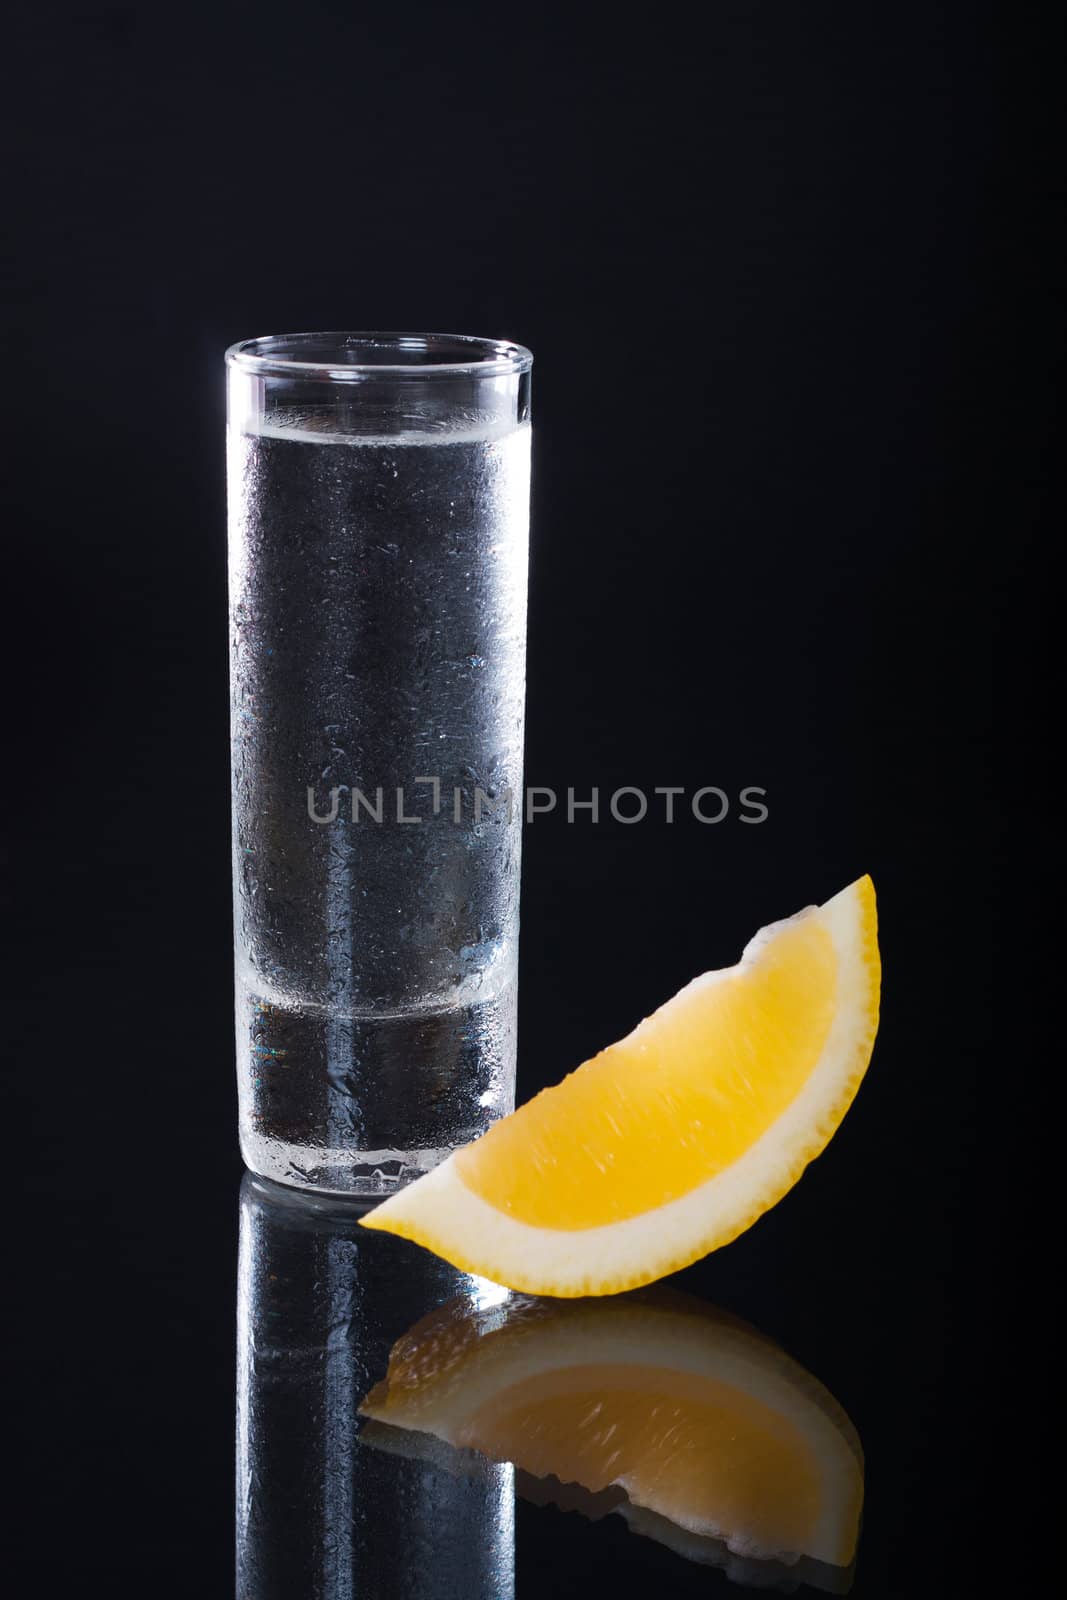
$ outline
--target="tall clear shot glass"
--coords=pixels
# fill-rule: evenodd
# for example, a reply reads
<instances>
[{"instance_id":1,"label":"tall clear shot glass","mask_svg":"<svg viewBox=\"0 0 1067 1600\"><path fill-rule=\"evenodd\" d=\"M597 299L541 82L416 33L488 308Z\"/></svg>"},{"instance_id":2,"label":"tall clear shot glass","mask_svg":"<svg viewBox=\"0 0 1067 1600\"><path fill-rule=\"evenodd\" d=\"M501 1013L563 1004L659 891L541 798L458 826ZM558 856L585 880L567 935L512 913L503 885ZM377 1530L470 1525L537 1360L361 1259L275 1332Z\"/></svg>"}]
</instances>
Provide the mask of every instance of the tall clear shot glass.
<instances>
[{"instance_id":1,"label":"tall clear shot glass","mask_svg":"<svg viewBox=\"0 0 1067 1600\"><path fill-rule=\"evenodd\" d=\"M529 494L531 354L515 344L469 337L380 333L310 333L250 340L227 351L233 858L238 1082L242 1155L253 1172L291 1185L356 1194L384 1193L428 1169L514 1106Z\"/></svg>"}]
</instances>

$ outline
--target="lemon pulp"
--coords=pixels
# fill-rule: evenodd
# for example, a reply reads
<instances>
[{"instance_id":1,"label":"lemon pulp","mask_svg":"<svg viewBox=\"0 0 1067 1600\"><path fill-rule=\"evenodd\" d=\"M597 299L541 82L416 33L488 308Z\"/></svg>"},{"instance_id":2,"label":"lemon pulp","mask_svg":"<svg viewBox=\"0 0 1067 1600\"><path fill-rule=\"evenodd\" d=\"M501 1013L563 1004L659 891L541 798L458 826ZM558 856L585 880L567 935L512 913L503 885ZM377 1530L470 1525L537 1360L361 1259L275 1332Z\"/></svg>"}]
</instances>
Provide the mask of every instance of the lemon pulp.
<instances>
[{"instance_id":1,"label":"lemon pulp","mask_svg":"<svg viewBox=\"0 0 1067 1600\"><path fill-rule=\"evenodd\" d=\"M524 1106L521 1118L503 1120L454 1157L459 1177L473 1193L520 1222L547 1229L583 1229L639 1216L684 1195L721 1172L752 1147L800 1093L822 1054L834 1015L837 959L829 931L813 917L784 925L756 956L751 967L742 966L695 981L621 1040ZM566 1097L566 1121L559 1115Z\"/></svg>"}]
</instances>

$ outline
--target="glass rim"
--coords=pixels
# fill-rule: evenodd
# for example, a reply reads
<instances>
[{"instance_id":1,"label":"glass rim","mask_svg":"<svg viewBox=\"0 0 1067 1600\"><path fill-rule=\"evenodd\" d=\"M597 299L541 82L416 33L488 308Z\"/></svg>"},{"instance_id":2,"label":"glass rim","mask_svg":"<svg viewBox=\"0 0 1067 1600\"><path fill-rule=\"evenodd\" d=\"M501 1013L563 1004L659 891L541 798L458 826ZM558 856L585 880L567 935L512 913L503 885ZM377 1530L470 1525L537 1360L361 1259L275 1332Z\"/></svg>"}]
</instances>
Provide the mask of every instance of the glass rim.
<instances>
[{"instance_id":1,"label":"glass rim","mask_svg":"<svg viewBox=\"0 0 1067 1600\"><path fill-rule=\"evenodd\" d=\"M357 382L377 378L491 377L529 373L534 359L531 351L514 342L466 335L364 331L323 331L261 336L232 344L225 352L226 364L251 374L318 378L338 382ZM430 360L414 361L303 360L299 356L301 345L335 344L339 352L367 347L428 355ZM435 349L446 356L459 355L460 359L432 360Z\"/></svg>"}]
</instances>

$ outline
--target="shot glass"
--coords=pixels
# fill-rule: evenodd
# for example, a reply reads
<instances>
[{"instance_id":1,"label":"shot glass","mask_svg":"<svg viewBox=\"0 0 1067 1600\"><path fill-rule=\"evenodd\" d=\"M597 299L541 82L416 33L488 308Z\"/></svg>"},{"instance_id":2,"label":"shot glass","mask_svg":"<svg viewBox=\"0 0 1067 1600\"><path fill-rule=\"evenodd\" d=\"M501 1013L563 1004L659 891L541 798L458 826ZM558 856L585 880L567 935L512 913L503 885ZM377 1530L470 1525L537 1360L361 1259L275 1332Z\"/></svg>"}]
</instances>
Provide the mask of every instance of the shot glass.
<instances>
[{"instance_id":1,"label":"shot glass","mask_svg":"<svg viewBox=\"0 0 1067 1600\"><path fill-rule=\"evenodd\" d=\"M310 333L250 340L227 351L232 794L237 1060L242 1154L253 1172L283 1183L334 1192L382 1194L428 1169L514 1106L530 453L530 352L513 344L470 337L381 333Z\"/></svg>"}]
</instances>

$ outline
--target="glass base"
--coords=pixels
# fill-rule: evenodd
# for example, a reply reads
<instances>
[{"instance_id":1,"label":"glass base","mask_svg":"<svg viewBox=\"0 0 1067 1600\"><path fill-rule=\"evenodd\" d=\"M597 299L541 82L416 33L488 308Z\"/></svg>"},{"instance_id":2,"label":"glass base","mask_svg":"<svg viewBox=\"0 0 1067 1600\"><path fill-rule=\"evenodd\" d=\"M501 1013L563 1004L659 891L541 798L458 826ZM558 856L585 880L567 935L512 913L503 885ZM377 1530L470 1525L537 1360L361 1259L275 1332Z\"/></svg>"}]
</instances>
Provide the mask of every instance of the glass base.
<instances>
[{"instance_id":1,"label":"glass base","mask_svg":"<svg viewBox=\"0 0 1067 1600\"><path fill-rule=\"evenodd\" d=\"M373 1152L355 1152L292 1144L280 1140L263 1138L250 1129L244 1129L241 1142L243 1159L250 1171L273 1182L329 1194L382 1197L423 1175L453 1152L450 1146L407 1152L388 1150Z\"/></svg>"},{"instance_id":2,"label":"glass base","mask_svg":"<svg viewBox=\"0 0 1067 1600\"><path fill-rule=\"evenodd\" d=\"M337 1015L321 1007L290 1006L238 986L237 1031L241 1150L249 1170L277 1183L318 1192L373 1197L384 1196L425 1173L514 1108L517 983L512 979L496 995L472 1005L376 1016Z\"/></svg>"}]
</instances>

